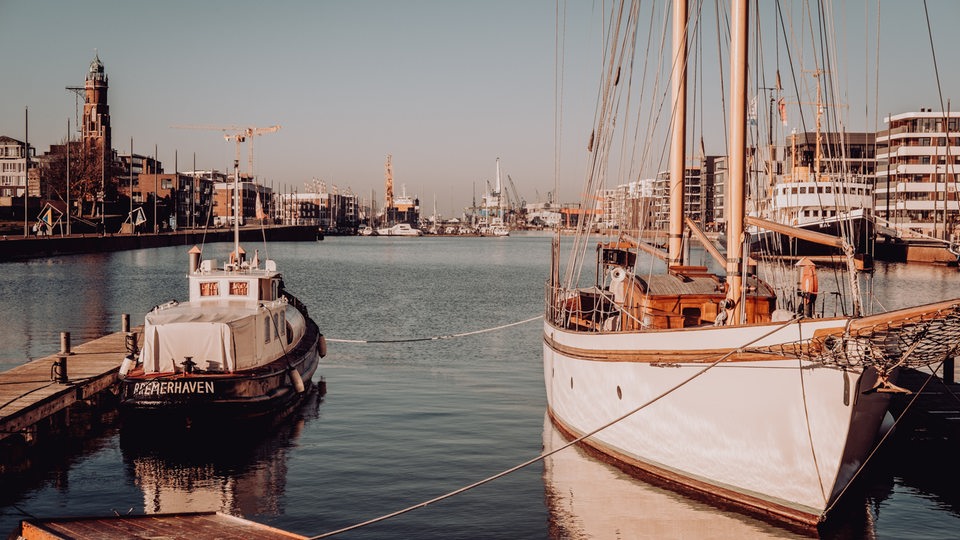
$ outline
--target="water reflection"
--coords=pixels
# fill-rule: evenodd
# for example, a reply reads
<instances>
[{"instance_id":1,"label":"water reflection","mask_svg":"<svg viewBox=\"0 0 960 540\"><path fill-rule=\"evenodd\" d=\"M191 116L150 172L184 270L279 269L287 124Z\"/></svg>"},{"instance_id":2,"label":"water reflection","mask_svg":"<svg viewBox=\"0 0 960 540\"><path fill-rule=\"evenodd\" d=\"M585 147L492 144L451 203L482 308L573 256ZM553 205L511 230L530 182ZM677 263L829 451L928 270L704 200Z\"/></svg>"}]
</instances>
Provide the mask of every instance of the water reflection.
<instances>
[{"instance_id":1,"label":"water reflection","mask_svg":"<svg viewBox=\"0 0 960 540\"><path fill-rule=\"evenodd\" d=\"M120 432L120 445L127 475L143 494L143 512L147 514L207 511L218 511L240 516L261 515L283 515L283 503L286 486L288 454L309 421L318 417L321 398L315 385L300 409L273 428L264 426L260 434L244 430L237 432L181 432L171 437L169 433L150 433L143 429L126 427Z\"/></svg>"},{"instance_id":2,"label":"water reflection","mask_svg":"<svg viewBox=\"0 0 960 540\"><path fill-rule=\"evenodd\" d=\"M726 511L701 501L643 482L587 454L580 447L571 447L544 459L544 485L549 514L549 537L556 539L622 538L805 538L792 532L744 515ZM843 530L837 537L864 538L873 536L869 532L870 515L860 497L859 509L848 515ZM568 442L545 415L543 434L544 451L550 451Z\"/></svg>"}]
</instances>

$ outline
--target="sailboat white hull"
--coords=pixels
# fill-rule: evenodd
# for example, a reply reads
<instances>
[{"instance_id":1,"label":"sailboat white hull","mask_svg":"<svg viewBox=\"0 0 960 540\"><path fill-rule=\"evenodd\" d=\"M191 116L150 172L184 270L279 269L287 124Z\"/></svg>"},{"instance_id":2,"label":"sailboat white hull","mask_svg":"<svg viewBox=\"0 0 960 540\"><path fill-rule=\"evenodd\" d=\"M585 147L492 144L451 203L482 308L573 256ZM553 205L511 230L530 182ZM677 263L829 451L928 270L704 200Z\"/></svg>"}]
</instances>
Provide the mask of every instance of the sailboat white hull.
<instances>
[{"instance_id":1,"label":"sailboat white hull","mask_svg":"<svg viewBox=\"0 0 960 540\"><path fill-rule=\"evenodd\" d=\"M573 437L586 434L662 395L661 399L590 437L584 442L630 471L636 469L758 514L771 515L806 526L815 525L861 464L872 447L886 409L888 394L861 394L875 383L873 372L846 371L791 359L727 360L697 376L718 357L717 351L737 348L783 324L779 323L741 327L706 327L650 332L588 334L566 331L547 323L545 327L544 371L550 416L556 425ZM756 344L788 343L819 328L835 328L844 321L818 319L790 325ZM702 350L704 360L676 362L681 354L695 355ZM645 356L635 351L654 352Z\"/></svg>"}]
</instances>

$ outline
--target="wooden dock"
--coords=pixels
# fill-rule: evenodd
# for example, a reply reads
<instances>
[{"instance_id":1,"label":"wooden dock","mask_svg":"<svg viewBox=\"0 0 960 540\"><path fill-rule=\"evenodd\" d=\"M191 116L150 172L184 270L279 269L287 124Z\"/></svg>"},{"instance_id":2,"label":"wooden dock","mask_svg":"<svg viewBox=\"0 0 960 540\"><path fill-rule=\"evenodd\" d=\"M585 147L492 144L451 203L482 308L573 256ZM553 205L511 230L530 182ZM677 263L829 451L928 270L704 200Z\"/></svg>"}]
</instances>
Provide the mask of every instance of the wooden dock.
<instances>
[{"instance_id":1,"label":"wooden dock","mask_svg":"<svg viewBox=\"0 0 960 540\"><path fill-rule=\"evenodd\" d=\"M69 337L61 340L61 347L71 349L68 354L61 352L20 365L0 373L0 443L32 445L45 435L55 433L70 425L70 409L79 404L96 406L106 398L115 397L119 367L126 353L126 332L116 332L73 348L69 347ZM0 461L0 475L11 465ZM142 328L132 329L135 336L142 332ZM61 369L65 363L66 373Z\"/></svg>"},{"instance_id":2,"label":"wooden dock","mask_svg":"<svg viewBox=\"0 0 960 540\"><path fill-rule=\"evenodd\" d=\"M219 512L204 512L200 513L139 515L98 517L39 519L29 519L21 522L20 531L14 531L26 540L63 540L163 539L203 540L208 539L237 540L279 540L302 539L306 537Z\"/></svg>"}]
</instances>

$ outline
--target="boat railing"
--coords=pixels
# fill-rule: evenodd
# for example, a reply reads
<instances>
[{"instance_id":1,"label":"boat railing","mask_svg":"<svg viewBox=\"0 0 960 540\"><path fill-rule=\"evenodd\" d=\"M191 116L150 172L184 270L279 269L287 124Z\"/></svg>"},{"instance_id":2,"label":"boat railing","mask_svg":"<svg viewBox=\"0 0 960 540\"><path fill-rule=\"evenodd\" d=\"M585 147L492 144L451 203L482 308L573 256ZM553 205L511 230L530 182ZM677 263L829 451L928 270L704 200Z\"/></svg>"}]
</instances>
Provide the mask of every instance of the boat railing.
<instances>
[{"instance_id":1,"label":"boat railing","mask_svg":"<svg viewBox=\"0 0 960 540\"><path fill-rule=\"evenodd\" d=\"M546 299L545 303L546 309L545 317L555 325L567 329L582 331L591 331L599 333L608 333L621 331L626 326L638 328L646 326L620 302L616 301L612 293L595 287L585 288L570 288L559 286L553 286L548 282L545 289ZM625 320L630 321L629 325L624 324Z\"/></svg>"},{"instance_id":2,"label":"boat railing","mask_svg":"<svg viewBox=\"0 0 960 540\"><path fill-rule=\"evenodd\" d=\"M288 303L302 313L304 317L309 317L308 313L307 306L300 301L297 297L282 288L280 291L280 296L286 299Z\"/></svg>"}]
</instances>

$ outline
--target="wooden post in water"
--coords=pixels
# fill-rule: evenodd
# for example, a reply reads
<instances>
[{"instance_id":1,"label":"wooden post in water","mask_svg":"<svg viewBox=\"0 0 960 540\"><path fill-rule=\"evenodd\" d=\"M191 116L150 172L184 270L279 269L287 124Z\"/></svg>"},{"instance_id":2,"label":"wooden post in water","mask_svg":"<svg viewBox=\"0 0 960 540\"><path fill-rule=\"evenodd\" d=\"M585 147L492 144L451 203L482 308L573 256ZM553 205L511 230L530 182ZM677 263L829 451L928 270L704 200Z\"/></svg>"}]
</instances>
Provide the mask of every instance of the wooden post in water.
<instances>
[{"instance_id":1,"label":"wooden post in water","mask_svg":"<svg viewBox=\"0 0 960 540\"><path fill-rule=\"evenodd\" d=\"M130 330L130 315L124 312L121 317L122 318L121 327L121 332L128 333Z\"/></svg>"}]
</instances>

